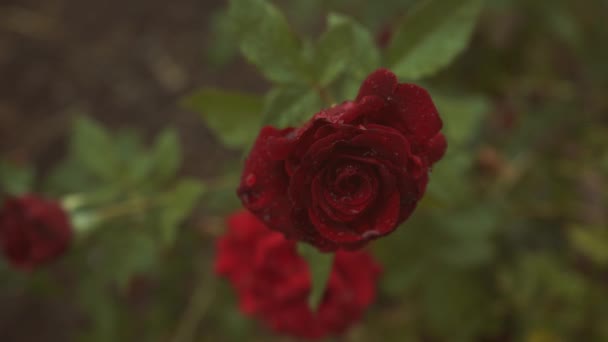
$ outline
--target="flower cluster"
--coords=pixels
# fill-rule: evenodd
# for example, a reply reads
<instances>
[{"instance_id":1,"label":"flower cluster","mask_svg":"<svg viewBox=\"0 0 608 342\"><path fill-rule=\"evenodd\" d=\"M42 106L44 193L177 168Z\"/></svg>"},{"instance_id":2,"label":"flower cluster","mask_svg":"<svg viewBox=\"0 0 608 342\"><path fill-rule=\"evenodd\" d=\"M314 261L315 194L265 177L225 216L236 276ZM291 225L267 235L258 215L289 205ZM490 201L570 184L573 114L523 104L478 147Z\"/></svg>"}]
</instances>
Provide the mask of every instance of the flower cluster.
<instances>
[{"instance_id":1,"label":"flower cluster","mask_svg":"<svg viewBox=\"0 0 608 342\"><path fill-rule=\"evenodd\" d=\"M313 312L308 306L308 298L311 288L311 279L308 266L303 258L298 255L295 242L287 240L282 234L267 229L263 223L249 212L241 211L230 216L227 221L228 231L218 242L218 248L216 260L216 272L229 279L238 294L241 308L244 313L259 319L275 332L306 338L318 338L342 333L360 318L365 309L372 303L375 296L377 279L381 270L372 257L363 251L351 252L337 252L325 292L317 312Z\"/></svg>"},{"instance_id":2,"label":"flower cluster","mask_svg":"<svg viewBox=\"0 0 608 342\"><path fill-rule=\"evenodd\" d=\"M393 72L379 68L363 82L356 99L320 111L300 127L280 129L270 126L262 128L246 161L237 193L248 211L235 214L228 219L228 232L219 240L215 271L230 280L238 294L242 311L261 320L274 331L300 337L315 338L341 334L359 318L374 299L379 268L370 256L360 249L371 240L389 234L411 215L425 191L430 169L445 153L447 146L445 138L441 132L442 122L429 94L423 89L413 84L399 84ZM335 252L334 264L318 312L311 311L307 301L311 288L311 276L305 260L297 254L296 245L298 241L312 244L324 252Z\"/></svg>"}]
</instances>

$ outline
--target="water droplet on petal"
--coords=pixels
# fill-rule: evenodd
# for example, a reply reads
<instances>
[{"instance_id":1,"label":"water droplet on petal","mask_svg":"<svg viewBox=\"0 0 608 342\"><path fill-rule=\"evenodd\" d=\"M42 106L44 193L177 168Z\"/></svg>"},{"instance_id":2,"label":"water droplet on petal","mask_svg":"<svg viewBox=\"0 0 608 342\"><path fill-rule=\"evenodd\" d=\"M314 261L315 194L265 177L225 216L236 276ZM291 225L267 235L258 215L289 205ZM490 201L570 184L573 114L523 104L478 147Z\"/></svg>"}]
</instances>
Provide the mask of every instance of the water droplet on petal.
<instances>
[{"instance_id":1,"label":"water droplet on petal","mask_svg":"<svg viewBox=\"0 0 608 342\"><path fill-rule=\"evenodd\" d=\"M369 239L377 237L381 235L381 233L376 230L370 230L365 232L361 235L363 239Z\"/></svg>"},{"instance_id":2,"label":"water droplet on petal","mask_svg":"<svg viewBox=\"0 0 608 342\"><path fill-rule=\"evenodd\" d=\"M255 185L255 184L257 180L255 175L251 173L246 176L245 182L248 187L253 187L251 186Z\"/></svg>"}]
</instances>

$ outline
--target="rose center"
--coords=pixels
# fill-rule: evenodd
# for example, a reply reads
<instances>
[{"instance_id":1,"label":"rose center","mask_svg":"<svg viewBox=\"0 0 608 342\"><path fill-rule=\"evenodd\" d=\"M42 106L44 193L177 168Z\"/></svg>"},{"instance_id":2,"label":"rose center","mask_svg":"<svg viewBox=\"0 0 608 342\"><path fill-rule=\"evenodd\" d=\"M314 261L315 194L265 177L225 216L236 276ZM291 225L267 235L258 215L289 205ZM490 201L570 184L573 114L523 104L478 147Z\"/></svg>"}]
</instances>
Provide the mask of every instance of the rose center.
<instances>
[{"instance_id":1,"label":"rose center","mask_svg":"<svg viewBox=\"0 0 608 342\"><path fill-rule=\"evenodd\" d=\"M351 213L360 212L365 208L367 203L374 194L376 185L375 177L369 173L374 171L368 167L354 163L346 163L333 168L328 181L330 197L334 207L338 207ZM353 207L358 207L355 211Z\"/></svg>"},{"instance_id":2,"label":"rose center","mask_svg":"<svg viewBox=\"0 0 608 342\"><path fill-rule=\"evenodd\" d=\"M335 190L338 195L345 196L351 196L357 193L361 188L364 181L363 177L357 173L357 170L351 167L350 167L345 170L339 173L337 178L335 182Z\"/></svg>"}]
</instances>

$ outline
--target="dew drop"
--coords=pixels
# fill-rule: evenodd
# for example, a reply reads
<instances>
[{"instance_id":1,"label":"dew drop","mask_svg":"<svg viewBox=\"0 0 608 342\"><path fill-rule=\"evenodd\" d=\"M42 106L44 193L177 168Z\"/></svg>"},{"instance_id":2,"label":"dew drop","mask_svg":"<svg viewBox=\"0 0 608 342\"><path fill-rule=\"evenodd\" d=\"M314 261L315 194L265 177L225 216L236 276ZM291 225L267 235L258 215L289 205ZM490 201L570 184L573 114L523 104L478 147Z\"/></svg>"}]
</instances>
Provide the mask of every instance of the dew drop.
<instances>
[{"instance_id":1,"label":"dew drop","mask_svg":"<svg viewBox=\"0 0 608 342\"><path fill-rule=\"evenodd\" d=\"M251 173L246 176L245 182L248 187L252 187L256 182L257 181L256 176L252 173Z\"/></svg>"},{"instance_id":2,"label":"dew drop","mask_svg":"<svg viewBox=\"0 0 608 342\"><path fill-rule=\"evenodd\" d=\"M381 233L376 230L370 230L365 232L360 236L364 239L369 239L377 237L381 235Z\"/></svg>"}]
</instances>

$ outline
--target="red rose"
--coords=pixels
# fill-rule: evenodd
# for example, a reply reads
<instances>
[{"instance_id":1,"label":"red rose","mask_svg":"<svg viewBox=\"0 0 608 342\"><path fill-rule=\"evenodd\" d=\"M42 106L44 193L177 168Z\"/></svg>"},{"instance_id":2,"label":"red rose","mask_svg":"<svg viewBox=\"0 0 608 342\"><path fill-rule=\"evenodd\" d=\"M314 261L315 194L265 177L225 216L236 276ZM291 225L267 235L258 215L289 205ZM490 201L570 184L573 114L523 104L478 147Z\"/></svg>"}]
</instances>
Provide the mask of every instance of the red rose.
<instances>
[{"instance_id":1,"label":"red rose","mask_svg":"<svg viewBox=\"0 0 608 342\"><path fill-rule=\"evenodd\" d=\"M40 198L33 195L27 195L19 198L12 197L5 200L4 205L0 210L0 247L2 252L11 264L17 268L29 270L53 260L65 252L70 244L72 236L72 231L67 214L57 203Z\"/></svg>"},{"instance_id":2,"label":"red rose","mask_svg":"<svg viewBox=\"0 0 608 342\"><path fill-rule=\"evenodd\" d=\"M330 335L337 335L342 333L359 319L364 311L374 300L380 268L369 255L362 251L352 252L336 252L333 268L321 303L317 313L313 313L308 306L308 297L311 287L310 274L306 261L297 254L295 242L288 240L281 234L267 229L261 221L247 211L241 211L228 218L228 230L225 236L219 239L216 263L216 272L229 279L238 294L241 310L247 314L258 318L275 332L306 338L320 338Z\"/></svg>"},{"instance_id":3,"label":"red rose","mask_svg":"<svg viewBox=\"0 0 608 342\"><path fill-rule=\"evenodd\" d=\"M262 129L246 162L238 193L245 207L265 222L269 228L282 232L289 238L306 241L325 251L359 248L372 239L389 234L412 213L425 191L431 166L442 157L446 149L446 139L440 132L442 122L429 95L424 89L412 84L399 84L394 74L386 69L379 69L370 75L363 83L355 101L348 101L320 112L301 127L281 129L267 126Z\"/></svg>"}]
</instances>

